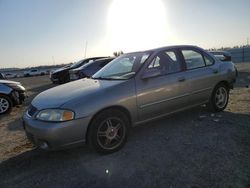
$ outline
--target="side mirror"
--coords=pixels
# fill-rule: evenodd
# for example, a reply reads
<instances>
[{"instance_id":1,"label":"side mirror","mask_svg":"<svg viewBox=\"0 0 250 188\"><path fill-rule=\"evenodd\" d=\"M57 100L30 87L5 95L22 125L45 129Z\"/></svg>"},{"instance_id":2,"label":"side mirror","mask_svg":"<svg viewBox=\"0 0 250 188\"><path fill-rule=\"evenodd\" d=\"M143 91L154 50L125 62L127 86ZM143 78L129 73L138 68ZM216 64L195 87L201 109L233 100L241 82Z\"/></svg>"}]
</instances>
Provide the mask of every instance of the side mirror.
<instances>
[{"instance_id":1,"label":"side mirror","mask_svg":"<svg viewBox=\"0 0 250 188\"><path fill-rule=\"evenodd\" d=\"M161 75L161 70L155 69L151 70L149 70L145 71L143 75L142 74L142 79L146 79L159 76Z\"/></svg>"}]
</instances>

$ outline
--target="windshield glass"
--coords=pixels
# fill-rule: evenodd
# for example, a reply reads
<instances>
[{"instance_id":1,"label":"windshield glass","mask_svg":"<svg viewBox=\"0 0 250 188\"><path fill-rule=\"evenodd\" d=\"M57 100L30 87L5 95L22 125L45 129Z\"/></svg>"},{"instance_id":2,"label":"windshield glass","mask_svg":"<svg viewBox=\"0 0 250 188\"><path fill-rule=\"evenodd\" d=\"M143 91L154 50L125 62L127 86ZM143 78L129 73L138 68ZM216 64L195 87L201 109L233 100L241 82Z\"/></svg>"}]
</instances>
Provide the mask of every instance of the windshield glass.
<instances>
[{"instance_id":1,"label":"windshield glass","mask_svg":"<svg viewBox=\"0 0 250 188\"><path fill-rule=\"evenodd\" d=\"M72 68L78 68L80 65L81 67L81 65L84 60L79 60L81 61L78 61L74 63L71 65L69 66Z\"/></svg>"},{"instance_id":2,"label":"windshield glass","mask_svg":"<svg viewBox=\"0 0 250 188\"><path fill-rule=\"evenodd\" d=\"M137 71L138 71L140 67L146 60L149 57L150 53L148 52L136 52L138 53L134 53L126 54L122 55L115 59L105 66L102 69L92 76L93 79L112 79L116 80L123 79L128 79L135 75Z\"/></svg>"}]
</instances>

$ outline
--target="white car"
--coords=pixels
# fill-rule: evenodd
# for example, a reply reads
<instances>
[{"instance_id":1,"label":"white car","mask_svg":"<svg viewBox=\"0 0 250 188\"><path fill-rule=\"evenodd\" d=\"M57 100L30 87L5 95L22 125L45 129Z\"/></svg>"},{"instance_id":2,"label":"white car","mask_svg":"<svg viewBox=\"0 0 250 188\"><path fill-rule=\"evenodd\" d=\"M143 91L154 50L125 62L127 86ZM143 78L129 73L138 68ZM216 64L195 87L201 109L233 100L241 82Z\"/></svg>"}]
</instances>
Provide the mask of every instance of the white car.
<instances>
[{"instance_id":1,"label":"white car","mask_svg":"<svg viewBox=\"0 0 250 188\"><path fill-rule=\"evenodd\" d=\"M17 74L13 73L5 73L4 76L6 79L9 78L16 78L17 76Z\"/></svg>"},{"instance_id":2,"label":"white car","mask_svg":"<svg viewBox=\"0 0 250 188\"><path fill-rule=\"evenodd\" d=\"M41 76L46 74L46 71L37 69L30 69L32 70L24 71L24 76L26 77L33 76L37 76L41 75Z\"/></svg>"}]
</instances>

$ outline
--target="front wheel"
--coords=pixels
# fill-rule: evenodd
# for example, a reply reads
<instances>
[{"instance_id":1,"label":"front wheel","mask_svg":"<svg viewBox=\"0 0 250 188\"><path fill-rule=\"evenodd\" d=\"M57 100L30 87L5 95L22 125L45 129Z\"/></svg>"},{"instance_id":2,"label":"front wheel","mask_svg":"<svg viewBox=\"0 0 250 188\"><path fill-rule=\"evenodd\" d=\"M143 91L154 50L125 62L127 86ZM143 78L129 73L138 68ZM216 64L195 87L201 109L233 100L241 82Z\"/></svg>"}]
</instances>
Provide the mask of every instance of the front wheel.
<instances>
[{"instance_id":1,"label":"front wheel","mask_svg":"<svg viewBox=\"0 0 250 188\"><path fill-rule=\"evenodd\" d=\"M229 89L225 84L221 83L215 87L211 97L210 99L209 106L212 111L217 112L223 111L227 106L229 97Z\"/></svg>"},{"instance_id":2,"label":"front wheel","mask_svg":"<svg viewBox=\"0 0 250 188\"><path fill-rule=\"evenodd\" d=\"M128 118L124 113L119 110L107 110L103 112L102 112L96 116L90 125L87 137L89 146L93 149L100 153L111 153L119 150L125 144L127 139L129 122Z\"/></svg>"},{"instance_id":3,"label":"front wheel","mask_svg":"<svg viewBox=\"0 0 250 188\"><path fill-rule=\"evenodd\" d=\"M8 96L2 95L0 95L0 115L3 114L7 113L11 111L13 105L11 100Z\"/></svg>"}]
</instances>

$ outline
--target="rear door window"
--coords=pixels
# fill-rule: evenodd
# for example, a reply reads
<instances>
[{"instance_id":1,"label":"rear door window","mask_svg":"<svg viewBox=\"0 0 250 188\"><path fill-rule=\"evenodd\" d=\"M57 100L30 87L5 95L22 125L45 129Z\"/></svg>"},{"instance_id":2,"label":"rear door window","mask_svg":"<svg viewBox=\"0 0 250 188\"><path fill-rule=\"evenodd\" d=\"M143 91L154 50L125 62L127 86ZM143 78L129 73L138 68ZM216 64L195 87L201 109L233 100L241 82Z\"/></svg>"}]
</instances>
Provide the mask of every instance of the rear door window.
<instances>
[{"instance_id":1,"label":"rear door window","mask_svg":"<svg viewBox=\"0 0 250 188\"><path fill-rule=\"evenodd\" d=\"M186 66L188 70L193 69L204 67L205 67L206 63L205 65L205 62L203 58L203 55L200 53L191 49L186 49L188 50L184 49L186 50L181 50L186 63Z\"/></svg>"}]
</instances>

